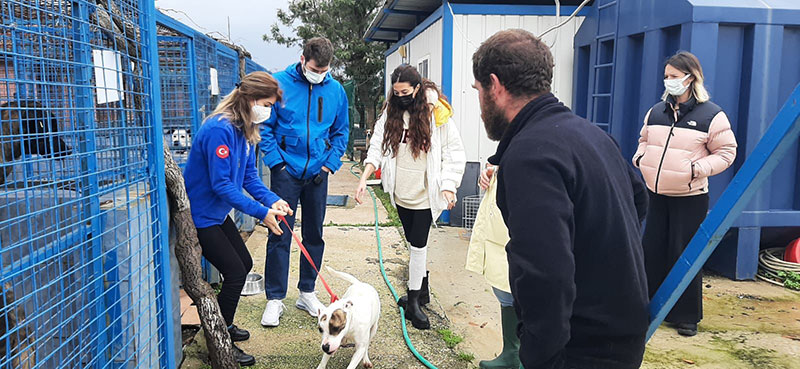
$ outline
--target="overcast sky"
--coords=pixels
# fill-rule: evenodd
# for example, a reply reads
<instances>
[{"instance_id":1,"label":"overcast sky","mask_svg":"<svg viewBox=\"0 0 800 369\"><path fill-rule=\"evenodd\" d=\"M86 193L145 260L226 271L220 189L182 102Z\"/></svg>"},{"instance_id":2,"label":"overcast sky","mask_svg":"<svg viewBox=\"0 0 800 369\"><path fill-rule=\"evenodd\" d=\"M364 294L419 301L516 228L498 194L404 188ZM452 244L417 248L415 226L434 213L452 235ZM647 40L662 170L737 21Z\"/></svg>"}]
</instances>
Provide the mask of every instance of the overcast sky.
<instances>
[{"instance_id":1,"label":"overcast sky","mask_svg":"<svg viewBox=\"0 0 800 369\"><path fill-rule=\"evenodd\" d=\"M164 13L203 33L217 31L227 36L227 21L230 16L230 32L233 43L244 46L252 55L253 60L270 70L282 70L288 65L298 60L302 51L298 48L291 48L271 43L267 43L262 40L262 35L268 32L270 26L277 21L276 10L280 8L287 9L289 0L155 0L156 7L162 9ZM178 13L166 9L173 9L184 13Z\"/></svg>"}]
</instances>

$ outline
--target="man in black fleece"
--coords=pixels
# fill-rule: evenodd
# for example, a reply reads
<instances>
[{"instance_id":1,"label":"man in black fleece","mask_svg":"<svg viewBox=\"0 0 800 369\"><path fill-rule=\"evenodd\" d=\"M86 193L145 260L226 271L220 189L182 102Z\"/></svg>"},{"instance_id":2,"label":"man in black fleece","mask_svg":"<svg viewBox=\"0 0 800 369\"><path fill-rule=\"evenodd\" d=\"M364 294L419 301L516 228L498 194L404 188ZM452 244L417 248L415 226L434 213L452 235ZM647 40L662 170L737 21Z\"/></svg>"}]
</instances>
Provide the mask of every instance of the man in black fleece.
<instances>
[{"instance_id":1,"label":"man in black fleece","mask_svg":"<svg viewBox=\"0 0 800 369\"><path fill-rule=\"evenodd\" d=\"M554 58L542 41L523 29L498 32L483 43L473 56L474 87L478 90L484 124L489 138L500 141L496 154L489 162L499 163L497 202L509 230L510 240L507 247L511 288L520 325L520 357L525 369L555 368L576 369L618 369L639 368L643 356L648 318L648 295L639 227L646 213L647 193L639 177L627 163L613 139L595 125L575 115L550 92Z\"/></svg>"}]
</instances>

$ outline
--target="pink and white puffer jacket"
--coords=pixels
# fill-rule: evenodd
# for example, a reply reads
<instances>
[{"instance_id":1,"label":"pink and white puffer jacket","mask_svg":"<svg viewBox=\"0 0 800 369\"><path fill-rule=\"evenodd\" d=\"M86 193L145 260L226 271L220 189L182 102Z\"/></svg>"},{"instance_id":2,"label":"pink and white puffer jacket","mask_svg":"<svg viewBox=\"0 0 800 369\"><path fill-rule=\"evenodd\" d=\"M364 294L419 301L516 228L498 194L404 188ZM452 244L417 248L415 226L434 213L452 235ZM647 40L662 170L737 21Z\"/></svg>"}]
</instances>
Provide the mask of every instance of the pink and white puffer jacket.
<instances>
[{"instance_id":1,"label":"pink and white puffer jacket","mask_svg":"<svg viewBox=\"0 0 800 369\"><path fill-rule=\"evenodd\" d=\"M633 158L634 166L640 169L650 191L658 194L677 197L698 195L708 192L708 177L721 173L732 165L736 156L737 142L727 117L719 106L711 102L697 103L693 97L687 102L676 107L671 95L666 101L661 101L650 109L645 117L637 151Z\"/></svg>"}]
</instances>

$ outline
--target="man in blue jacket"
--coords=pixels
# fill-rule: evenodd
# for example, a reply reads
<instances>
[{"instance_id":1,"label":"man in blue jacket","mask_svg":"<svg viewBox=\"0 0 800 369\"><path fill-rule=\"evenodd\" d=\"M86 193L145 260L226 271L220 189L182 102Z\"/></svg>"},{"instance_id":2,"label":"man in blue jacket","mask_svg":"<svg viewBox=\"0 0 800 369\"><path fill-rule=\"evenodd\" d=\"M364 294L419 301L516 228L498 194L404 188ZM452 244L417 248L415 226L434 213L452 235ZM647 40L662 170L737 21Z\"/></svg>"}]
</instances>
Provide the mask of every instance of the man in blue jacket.
<instances>
[{"instance_id":1,"label":"man in blue jacket","mask_svg":"<svg viewBox=\"0 0 800 369\"><path fill-rule=\"evenodd\" d=\"M324 252L323 229L327 198L328 176L342 167L341 158L346 148L349 130L348 101L343 86L328 74L334 50L330 41L324 38L312 38L305 43L299 63L291 65L285 70L274 75L283 91L283 105L276 104L269 119L262 124L260 149L263 154L263 161L270 169L272 191L287 202L295 212L299 201L302 207L302 234L303 242L316 265L320 268ZM283 225L283 235L269 235L265 274L267 303L261 321L262 326L271 327L279 326L279 319L285 308L282 302L287 293L291 236L287 227ZM301 294L295 305L315 317L323 306L314 293L317 274L305 258L301 256L298 288ZM295 216L287 216L286 220L293 228Z\"/></svg>"}]
</instances>

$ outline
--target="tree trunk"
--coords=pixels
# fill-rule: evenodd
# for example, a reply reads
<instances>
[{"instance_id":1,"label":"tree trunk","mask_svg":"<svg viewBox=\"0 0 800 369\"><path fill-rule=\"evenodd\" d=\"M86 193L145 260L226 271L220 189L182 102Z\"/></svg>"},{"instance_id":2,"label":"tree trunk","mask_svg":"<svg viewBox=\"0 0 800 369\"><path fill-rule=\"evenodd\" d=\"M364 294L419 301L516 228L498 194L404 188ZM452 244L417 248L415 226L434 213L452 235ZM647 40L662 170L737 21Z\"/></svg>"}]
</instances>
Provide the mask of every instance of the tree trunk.
<instances>
[{"instance_id":1,"label":"tree trunk","mask_svg":"<svg viewBox=\"0 0 800 369\"><path fill-rule=\"evenodd\" d=\"M184 290L193 301L197 307L201 323L205 336L212 368L234 369L239 367L235 359L232 344L213 289L202 279L201 260L202 251L199 243L195 226L191 217L190 206L185 187L182 172L173 159L165 139L164 145L165 171L167 194L172 206L171 219L176 231L177 241L175 252L180 268Z\"/></svg>"}]
</instances>

